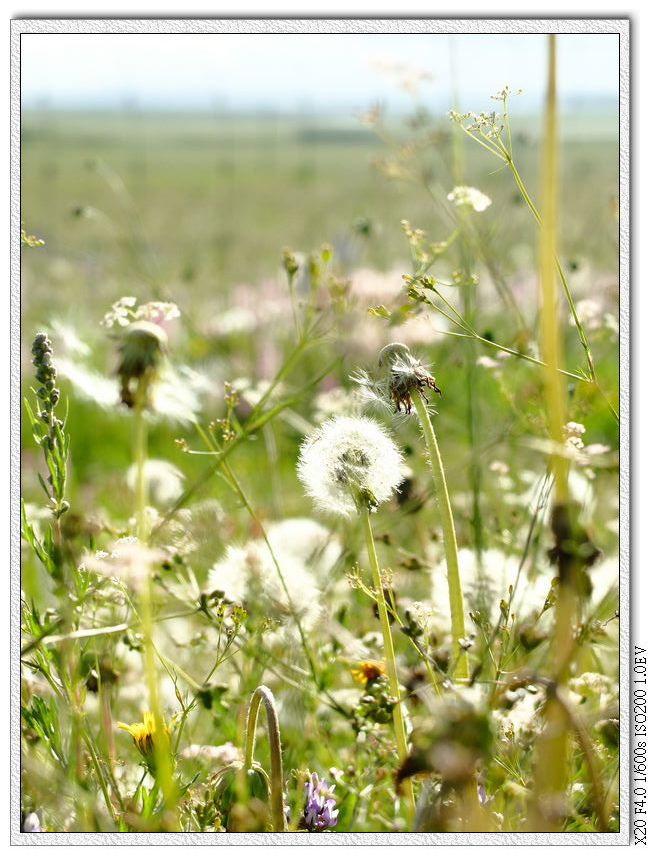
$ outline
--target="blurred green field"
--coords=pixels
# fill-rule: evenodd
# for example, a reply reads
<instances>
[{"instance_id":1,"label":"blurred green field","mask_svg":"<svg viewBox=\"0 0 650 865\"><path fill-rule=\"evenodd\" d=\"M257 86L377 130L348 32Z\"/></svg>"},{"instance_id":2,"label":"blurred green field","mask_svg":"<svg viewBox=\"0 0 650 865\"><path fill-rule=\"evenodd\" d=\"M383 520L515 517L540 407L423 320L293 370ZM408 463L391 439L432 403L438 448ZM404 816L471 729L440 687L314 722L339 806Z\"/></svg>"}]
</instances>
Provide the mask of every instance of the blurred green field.
<instances>
[{"instance_id":1,"label":"blurred green field","mask_svg":"<svg viewBox=\"0 0 650 865\"><path fill-rule=\"evenodd\" d=\"M442 239L452 230L437 202L453 187L452 123L445 117L386 122L383 140L357 118L139 114L134 112L107 114L26 111L22 117L21 218L28 231L46 240L46 246L22 254L22 321L24 346L28 347L31 334L58 319L77 329L98 353L98 367L108 375L112 369L111 341L97 324L110 305L122 295L174 301L182 308L185 345L176 344L183 362L228 359L226 379L249 374L246 338L217 340L204 326L229 308L239 285L264 292L264 280L280 278L283 247L306 254L331 244L334 269L343 278L357 267L399 273L410 269L409 250L399 221L424 229L432 240ZM577 298L590 295L595 279L616 306L618 156L611 116L577 114L563 121L568 134L561 147L561 253ZM465 182L479 187L494 200L480 228L490 258L475 263L484 272L487 264L506 282L524 282L519 300L527 325L534 331L536 228L510 176L486 153L464 142ZM92 423L83 421L75 437L83 459L72 478L85 483L96 461L112 464L117 458L113 445L124 420L102 414L111 436L92 436ZM540 157L534 121L516 116L516 102L510 111L519 170L535 200ZM393 159L403 141L431 135L431 142L416 159L431 180L432 195L407 176L388 178L385 161ZM478 307L477 325L508 346L516 334L491 299ZM463 341L446 339L443 358L429 352L443 381L466 362ZM348 353L347 368L373 362L343 333ZM616 351L602 361L605 386L617 387ZM580 347L573 332L568 336L569 363L581 364ZM464 441L462 416L448 408L445 415L458 417L452 440ZM599 414L598 427L615 434L607 414ZM447 407L454 398L454 388L446 387ZM490 418L490 399L482 403Z\"/></svg>"}]
</instances>

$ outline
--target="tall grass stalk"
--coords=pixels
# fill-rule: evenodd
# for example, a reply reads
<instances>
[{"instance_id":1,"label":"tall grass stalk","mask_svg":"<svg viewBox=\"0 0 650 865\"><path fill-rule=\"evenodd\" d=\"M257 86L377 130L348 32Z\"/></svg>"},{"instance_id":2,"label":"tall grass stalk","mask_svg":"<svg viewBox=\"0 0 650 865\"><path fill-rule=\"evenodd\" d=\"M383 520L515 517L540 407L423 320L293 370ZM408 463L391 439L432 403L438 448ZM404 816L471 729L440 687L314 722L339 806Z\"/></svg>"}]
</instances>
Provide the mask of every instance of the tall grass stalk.
<instances>
[{"instance_id":1,"label":"tall grass stalk","mask_svg":"<svg viewBox=\"0 0 650 865\"><path fill-rule=\"evenodd\" d=\"M568 463L561 450L566 408L563 388L557 370L561 362L561 346L555 275L556 264L555 249L557 218L557 121L555 36L549 35L549 44L547 91L544 122L545 131L542 172L542 213L540 239L540 342L546 366L542 370L550 436L560 447L551 455L551 467L555 486L554 510L566 506L568 498ZM548 698L546 704L544 733L540 739L537 757L535 822L537 831L550 831L561 829L565 806L569 745L567 725L559 701ZM560 688L567 675L567 661L573 642L572 625L575 605L570 581L559 579L554 638L554 688Z\"/></svg>"},{"instance_id":2,"label":"tall grass stalk","mask_svg":"<svg viewBox=\"0 0 650 865\"><path fill-rule=\"evenodd\" d=\"M402 763L408 755L404 718L402 710L401 696L387 606L382 585L377 555L372 532L368 508L360 507L359 511L361 516L370 564L383 639L386 668L392 695L396 700L393 712L393 720L398 756ZM407 778L403 783L406 799L409 824L414 814L415 803L411 779Z\"/></svg>"}]
</instances>

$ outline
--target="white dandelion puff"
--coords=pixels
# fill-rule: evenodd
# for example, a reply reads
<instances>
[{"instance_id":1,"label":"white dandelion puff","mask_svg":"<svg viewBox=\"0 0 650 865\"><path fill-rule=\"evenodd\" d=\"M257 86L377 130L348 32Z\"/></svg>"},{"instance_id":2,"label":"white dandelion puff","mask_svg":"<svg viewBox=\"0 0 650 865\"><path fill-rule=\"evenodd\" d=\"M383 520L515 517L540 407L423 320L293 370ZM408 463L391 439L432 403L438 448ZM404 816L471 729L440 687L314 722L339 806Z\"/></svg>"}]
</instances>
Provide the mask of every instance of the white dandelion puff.
<instances>
[{"instance_id":1,"label":"white dandelion puff","mask_svg":"<svg viewBox=\"0 0 650 865\"><path fill-rule=\"evenodd\" d=\"M181 470L166 460L151 459L145 461L144 468L145 482L149 492L149 497L161 505L169 505L182 495L184 476ZM126 477L127 484L131 490L135 490L137 475L137 467L134 463L128 470Z\"/></svg>"},{"instance_id":2,"label":"white dandelion puff","mask_svg":"<svg viewBox=\"0 0 650 865\"><path fill-rule=\"evenodd\" d=\"M374 511L378 504L390 499L405 477L404 463L398 448L379 424L368 418L338 417L326 422L302 443L297 473L318 509L347 517L353 516L363 505Z\"/></svg>"}]
</instances>

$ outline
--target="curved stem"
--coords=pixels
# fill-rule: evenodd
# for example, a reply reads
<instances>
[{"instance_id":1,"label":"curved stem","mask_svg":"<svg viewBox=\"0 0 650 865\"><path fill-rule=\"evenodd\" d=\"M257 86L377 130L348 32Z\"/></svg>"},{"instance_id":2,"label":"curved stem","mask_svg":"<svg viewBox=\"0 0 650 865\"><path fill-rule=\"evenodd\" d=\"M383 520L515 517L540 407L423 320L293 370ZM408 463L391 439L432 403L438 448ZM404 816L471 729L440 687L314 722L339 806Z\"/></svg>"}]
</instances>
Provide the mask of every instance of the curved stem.
<instances>
[{"instance_id":1,"label":"curved stem","mask_svg":"<svg viewBox=\"0 0 650 865\"><path fill-rule=\"evenodd\" d=\"M463 603L458 563L457 544L450 501L442 462L434 430L422 396L414 388L410 393L424 434L435 485L443 535L444 548L447 567L447 577L450 605L452 640L452 675L460 679L467 679L469 674L466 653L461 647L458 641L465 638L465 633Z\"/></svg>"},{"instance_id":2,"label":"curved stem","mask_svg":"<svg viewBox=\"0 0 650 865\"><path fill-rule=\"evenodd\" d=\"M248 771L252 767L257 721L260 706L263 702L266 713L271 765L271 814L273 829L277 832L286 832L286 824L283 803L283 780L282 757L279 723L273 693L265 686L257 686L251 698L248 711L246 727L244 770Z\"/></svg>"},{"instance_id":3,"label":"curved stem","mask_svg":"<svg viewBox=\"0 0 650 865\"><path fill-rule=\"evenodd\" d=\"M362 507L360 510L371 568L383 638L386 667L392 695L396 700L393 712L393 720L398 756L401 763L406 759L408 752L401 701L401 696L386 602L383 591L376 552L367 508ZM413 815L415 803L411 780L407 778L403 783L406 793L406 799L410 819Z\"/></svg>"}]
</instances>

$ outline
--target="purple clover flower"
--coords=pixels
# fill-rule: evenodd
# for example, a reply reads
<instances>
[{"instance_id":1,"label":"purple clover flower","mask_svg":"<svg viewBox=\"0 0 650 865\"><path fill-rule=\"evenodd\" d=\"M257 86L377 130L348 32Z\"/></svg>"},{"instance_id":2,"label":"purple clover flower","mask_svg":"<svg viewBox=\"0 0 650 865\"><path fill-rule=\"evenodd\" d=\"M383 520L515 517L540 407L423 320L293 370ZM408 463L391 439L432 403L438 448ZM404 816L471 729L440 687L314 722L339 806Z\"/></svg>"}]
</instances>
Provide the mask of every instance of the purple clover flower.
<instances>
[{"instance_id":1,"label":"purple clover flower","mask_svg":"<svg viewBox=\"0 0 650 865\"><path fill-rule=\"evenodd\" d=\"M333 828L337 823L339 809L335 809L336 802L331 796L334 786L328 787L324 779L319 779L318 774L313 772L309 781L305 785L305 795L306 803L299 822L299 827L312 832L322 831Z\"/></svg>"}]
</instances>

